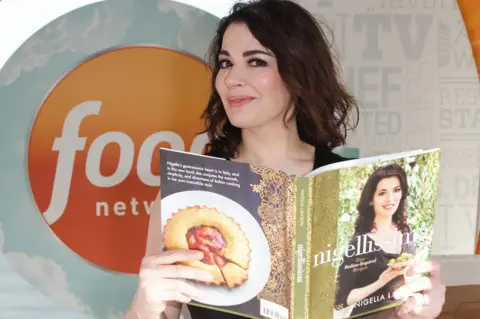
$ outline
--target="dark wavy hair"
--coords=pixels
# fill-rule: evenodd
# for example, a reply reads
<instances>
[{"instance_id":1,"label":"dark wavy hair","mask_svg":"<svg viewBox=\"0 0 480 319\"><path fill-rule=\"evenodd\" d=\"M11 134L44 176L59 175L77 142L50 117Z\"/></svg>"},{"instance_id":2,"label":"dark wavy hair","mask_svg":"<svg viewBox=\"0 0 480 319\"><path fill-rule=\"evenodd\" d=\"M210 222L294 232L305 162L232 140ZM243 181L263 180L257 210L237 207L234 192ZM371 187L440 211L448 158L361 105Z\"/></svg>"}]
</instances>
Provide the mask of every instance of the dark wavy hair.
<instances>
[{"instance_id":1,"label":"dark wavy hair","mask_svg":"<svg viewBox=\"0 0 480 319\"><path fill-rule=\"evenodd\" d=\"M402 197L396 212L392 215L392 222L398 229L402 233L410 231L406 218L406 200L409 188L405 171L399 164L389 164L376 169L370 176L365 184L361 194L359 202L357 206L358 216L355 222L355 234L364 234L372 231L375 227L374 221L375 217L375 213L374 209L370 204L374 197L377 186L381 180L391 177L398 177L402 191Z\"/></svg>"},{"instance_id":2,"label":"dark wavy hair","mask_svg":"<svg viewBox=\"0 0 480 319\"><path fill-rule=\"evenodd\" d=\"M313 146L330 150L345 143L348 127L349 112L354 109L357 114L356 122L349 129L353 129L358 123L358 109L356 100L349 94L339 78L336 64L326 37L318 22L308 11L291 0L257 0L246 3L236 3L228 16L221 19L215 36L210 46L207 59L212 71L212 91L207 106L202 115L205 122L205 131L208 135L209 141L205 148L206 153L222 157L235 158L242 137L240 129L232 125L228 119L219 95L215 87L215 79L219 70L218 56L221 49L224 33L231 24L238 23L245 24L256 39L266 48L272 51L276 57L280 75L286 86L294 103L294 109L292 114L295 118L300 139ZM286 124L287 112L283 117Z\"/></svg>"}]
</instances>

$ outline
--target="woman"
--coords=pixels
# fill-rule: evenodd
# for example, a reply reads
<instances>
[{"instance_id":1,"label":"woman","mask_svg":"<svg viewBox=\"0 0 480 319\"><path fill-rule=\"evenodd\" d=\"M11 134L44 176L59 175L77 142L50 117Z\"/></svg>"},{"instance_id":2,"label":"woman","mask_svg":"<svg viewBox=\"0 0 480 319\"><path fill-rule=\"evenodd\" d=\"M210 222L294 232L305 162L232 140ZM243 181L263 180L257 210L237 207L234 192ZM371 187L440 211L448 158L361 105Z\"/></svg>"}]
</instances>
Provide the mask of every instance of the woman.
<instances>
[{"instance_id":1,"label":"woman","mask_svg":"<svg viewBox=\"0 0 480 319\"><path fill-rule=\"evenodd\" d=\"M310 172L314 168L345 159L332 153L331 149L344 143L349 113L357 110L356 103L339 82L332 56L324 34L310 14L292 1L261 0L246 4L236 4L230 15L221 21L211 47L210 60L213 73L211 97L203 115L210 141L206 148L209 155L246 163L263 165L300 175ZM204 256L198 251L180 251L163 253L161 249L160 206L158 194L150 219L146 256L141 265L139 286L127 318L158 319L160 314L167 318L178 318L182 304L197 296L199 292L181 279L195 278L209 280L209 275L199 270L173 265L177 262L187 260L200 260ZM444 289L435 275L432 280L428 278L403 287L404 294L422 291L429 304L421 311L429 318L435 317L442 308ZM188 306L193 319L240 318L236 316L192 306ZM432 271L432 264L420 265L419 271ZM422 304L411 302L414 307Z\"/></svg>"},{"instance_id":2,"label":"woman","mask_svg":"<svg viewBox=\"0 0 480 319\"><path fill-rule=\"evenodd\" d=\"M390 260L398 258L405 254L415 255L414 239L406 217L406 201L408 194L408 184L406 174L403 168L396 164L389 164L376 169L369 177L363 188L357 208L358 216L355 222L355 231L348 245L374 248L369 254L362 254L360 259L366 266L350 268L346 266L358 263L358 256L344 257L344 261L339 268L337 279L339 288L336 295L336 308L353 307L351 316L369 312L397 301L392 298L393 291L403 284L403 269L412 262L406 261L389 266ZM376 263L368 263L373 259ZM357 274L361 268L361 275Z\"/></svg>"}]
</instances>

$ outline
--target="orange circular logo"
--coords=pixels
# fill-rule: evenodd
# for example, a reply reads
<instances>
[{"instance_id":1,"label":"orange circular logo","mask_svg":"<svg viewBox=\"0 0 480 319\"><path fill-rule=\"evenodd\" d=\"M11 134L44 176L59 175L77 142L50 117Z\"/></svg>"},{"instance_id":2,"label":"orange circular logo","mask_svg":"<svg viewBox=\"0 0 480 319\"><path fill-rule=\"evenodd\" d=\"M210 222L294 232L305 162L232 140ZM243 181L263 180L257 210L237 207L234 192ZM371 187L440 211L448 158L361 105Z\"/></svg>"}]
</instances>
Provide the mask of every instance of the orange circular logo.
<instances>
[{"instance_id":1,"label":"orange circular logo","mask_svg":"<svg viewBox=\"0 0 480 319\"><path fill-rule=\"evenodd\" d=\"M180 52L156 47L130 47L109 51L94 57L74 69L55 86L41 107L32 129L28 155L28 169L32 193L39 209L50 228L65 245L93 264L115 271L136 274L145 251L149 214L160 184L159 169L159 146L201 153L206 141L206 135L196 136L204 128L199 116L208 102L210 86L210 71L203 62Z\"/></svg>"}]
</instances>

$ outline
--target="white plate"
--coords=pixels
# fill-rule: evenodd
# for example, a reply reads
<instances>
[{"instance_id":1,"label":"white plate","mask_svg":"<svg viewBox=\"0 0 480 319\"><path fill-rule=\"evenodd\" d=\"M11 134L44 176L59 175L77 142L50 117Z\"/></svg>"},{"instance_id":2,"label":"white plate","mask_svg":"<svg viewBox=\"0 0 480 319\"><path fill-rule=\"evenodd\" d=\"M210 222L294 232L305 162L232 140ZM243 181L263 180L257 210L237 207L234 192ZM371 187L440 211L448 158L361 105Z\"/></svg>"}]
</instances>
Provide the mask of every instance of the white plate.
<instances>
[{"instance_id":1,"label":"white plate","mask_svg":"<svg viewBox=\"0 0 480 319\"><path fill-rule=\"evenodd\" d=\"M170 195L163 199L161 203L162 225L178 210L188 206L203 205L217 209L222 212L231 217L241 226L249 240L251 245L251 260L249 268L249 280L242 285L233 289L229 289L225 287L211 287L203 285L199 283L193 283L197 288L207 292L205 299L195 299L195 301L214 306L231 306L244 303L255 297L263 289L267 282L270 275L271 263L271 257L268 242L261 227L255 218L243 207L236 202L226 197L214 193L203 191L186 191Z\"/></svg>"}]
</instances>

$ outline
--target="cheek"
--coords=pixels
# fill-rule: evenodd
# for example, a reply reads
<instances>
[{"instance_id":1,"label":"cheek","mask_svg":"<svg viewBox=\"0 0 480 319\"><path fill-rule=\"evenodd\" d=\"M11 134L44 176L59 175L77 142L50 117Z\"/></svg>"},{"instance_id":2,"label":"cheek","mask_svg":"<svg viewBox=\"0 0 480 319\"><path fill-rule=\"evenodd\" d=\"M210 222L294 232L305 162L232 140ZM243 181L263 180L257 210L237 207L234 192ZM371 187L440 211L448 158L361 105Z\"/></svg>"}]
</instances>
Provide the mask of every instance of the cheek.
<instances>
[{"instance_id":1,"label":"cheek","mask_svg":"<svg viewBox=\"0 0 480 319\"><path fill-rule=\"evenodd\" d=\"M215 79L215 87L217 91L218 91L221 96L225 89L224 72L220 71L219 71Z\"/></svg>"},{"instance_id":2,"label":"cheek","mask_svg":"<svg viewBox=\"0 0 480 319\"><path fill-rule=\"evenodd\" d=\"M274 92L278 94L279 90L281 90L283 86L282 82L277 73L272 71L273 70L261 70L263 71L259 72L255 75L253 80L257 89L258 89L264 92Z\"/></svg>"}]
</instances>

